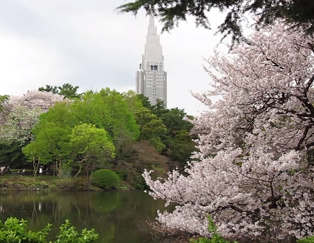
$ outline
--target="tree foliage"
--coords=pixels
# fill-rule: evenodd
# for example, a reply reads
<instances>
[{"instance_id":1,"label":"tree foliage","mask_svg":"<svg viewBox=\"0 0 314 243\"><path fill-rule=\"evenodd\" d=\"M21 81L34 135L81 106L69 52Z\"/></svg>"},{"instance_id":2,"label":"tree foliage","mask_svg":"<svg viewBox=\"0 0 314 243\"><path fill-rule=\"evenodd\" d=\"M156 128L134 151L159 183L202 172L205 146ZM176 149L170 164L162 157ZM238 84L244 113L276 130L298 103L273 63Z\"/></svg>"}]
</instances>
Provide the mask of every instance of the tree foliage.
<instances>
[{"instance_id":1,"label":"tree foliage","mask_svg":"<svg viewBox=\"0 0 314 243\"><path fill-rule=\"evenodd\" d=\"M161 140L161 137L166 134L166 128L161 119L159 118L148 109L146 108L142 108L138 110L137 110L135 114L135 118L140 127L140 140L147 140L156 148L158 152L161 152L165 147Z\"/></svg>"},{"instance_id":2,"label":"tree foliage","mask_svg":"<svg viewBox=\"0 0 314 243\"><path fill-rule=\"evenodd\" d=\"M46 87L40 87L39 86L38 91L41 91L50 92L54 94L58 94L59 92L58 87L56 86L46 85Z\"/></svg>"},{"instance_id":3,"label":"tree foliage","mask_svg":"<svg viewBox=\"0 0 314 243\"><path fill-rule=\"evenodd\" d=\"M247 43L238 44L229 54L216 54L208 60L207 70L213 81L212 90L195 96L210 108L207 112L191 120L194 125L193 131L199 134L198 143L199 152L195 154L194 159L186 169L184 176L175 169L166 180L152 180L149 171L144 173L145 180L152 190L151 196L166 200L168 204L174 202L177 206L172 213L159 213L158 220L167 227L179 229L209 237L207 229L207 214L211 216L217 226L217 232L224 237L237 240L246 237L251 240L258 239L267 242L275 242L288 236L300 238L314 234L314 224L312 218L314 208L312 159L310 155L314 145L314 97L313 93L314 71L314 38L300 33L291 31L290 27L278 22L274 25L254 33ZM211 102L211 96L221 98L216 102Z\"/></svg>"},{"instance_id":4,"label":"tree foliage","mask_svg":"<svg viewBox=\"0 0 314 243\"><path fill-rule=\"evenodd\" d=\"M128 92L124 92L122 93L124 101L125 101L127 105L129 110L134 114L136 111L137 110L143 107L143 104L141 100L135 92L136 91L130 90Z\"/></svg>"},{"instance_id":5,"label":"tree foliage","mask_svg":"<svg viewBox=\"0 0 314 243\"><path fill-rule=\"evenodd\" d=\"M57 103L46 112L41 115L39 119L39 123L31 129L34 139L24 150L29 161L36 161L45 164L54 162L59 175L65 165L72 167L79 164L79 169L78 174L84 167L88 175L96 166L106 167L114 156L108 153L106 147L110 141L110 149L114 149L118 156L126 152L128 145L136 140L139 135L139 128L132 113L129 109L124 96L117 92L108 88L97 92L86 92L81 98L70 101L66 100ZM95 134L107 133L101 138ZM84 128L88 133L83 133ZM107 143L103 139L107 138ZM78 141L78 138L83 139Z\"/></svg>"},{"instance_id":6,"label":"tree foliage","mask_svg":"<svg viewBox=\"0 0 314 243\"><path fill-rule=\"evenodd\" d=\"M71 99L80 98L82 94L78 93L79 86L74 86L68 83L66 83L61 86L56 86L46 85L46 87L39 87L38 90L41 91L50 92L50 93L62 95L64 98Z\"/></svg>"},{"instance_id":7,"label":"tree foliage","mask_svg":"<svg viewBox=\"0 0 314 243\"><path fill-rule=\"evenodd\" d=\"M19 143L15 142L9 143L7 141L1 140L0 143L0 158L1 166L10 166L10 168L23 168L23 164L25 164L26 160L25 156L22 151L22 148Z\"/></svg>"},{"instance_id":8,"label":"tree foliage","mask_svg":"<svg viewBox=\"0 0 314 243\"><path fill-rule=\"evenodd\" d=\"M115 141L121 136L127 137L131 140L135 140L139 135L139 129L134 118L132 113L129 111L128 106L122 95L115 91L111 91L109 88L101 90L100 92L88 92L79 99L70 102L66 101L58 103L47 112L40 117L41 123L32 131L36 134L41 130L45 129L44 123L47 122L54 123L51 127L55 126L72 129L75 126L79 125L80 123L93 124L98 128L102 128L106 130L111 138Z\"/></svg>"},{"instance_id":9,"label":"tree foliage","mask_svg":"<svg viewBox=\"0 0 314 243\"><path fill-rule=\"evenodd\" d=\"M246 15L251 13L257 16L255 26L258 28L272 24L277 19L281 19L288 23L293 24L290 26L296 28L303 27L309 35L314 33L314 2L309 0L283 0L279 1L275 0L215 0L183 0L179 1L171 0L134 0L118 7L119 12L130 12L136 14L143 7L148 14L158 15L163 25L163 30L168 31L176 26L181 21L186 21L188 15L195 17L196 26L201 26L207 28L211 27L210 22L212 21L211 10L216 9L225 14L224 22L218 27L218 31L225 36L231 34L233 40L239 41L242 37L242 33L243 24L246 20Z\"/></svg>"},{"instance_id":10,"label":"tree foliage","mask_svg":"<svg viewBox=\"0 0 314 243\"><path fill-rule=\"evenodd\" d=\"M67 125L62 126L58 126L56 122L50 122L46 120L42 120L42 122L36 126L33 131L35 135L35 140L30 143L23 148L23 151L29 161L33 162L34 170L38 171L38 165L43 164L47 165L53 162L57 171L59 176L61 176L62 163L67 162L70 158L70 137L71 129Z\"/></svg>"},{"instance_id":11,"label":"tree foliage","mask_svg":"<svg viewBox=\"0 0 314 243\"><path fill-rule=\"evenodd\" d=\"M183 109L175 108L167 109L163 101L158 99L156 105L151 105L148 98L141 94L136 96L143 104L144 108L138 109L135 115L137 122L140 126L141 134L141 139L148 140L157 147L159 152L168 157L174 162L170 164L170 168L180 167L181 170L190 159L191 154L195 151L195 144L193 141L193 136L190 135L190 131L193 125L185 119L188 117L193 120L193 117L187 115ZM150 121L156 118L160 120L158 122L164 126L165 130L157 130L158 126ZM156 129L155 135L151 133ZM155 139L150 139L152 135Z\"/></svg>"},{"instance_id":12,"label":"tree foliage","mask_svg":"<svg viewBox=\"0 0 314 243\"><path fill-rule=\"evenodd\" d=\"M129 107L123 95L113 89L112 91L108 88L100 90L99 94L102 99L103 103L107 105L113 125L112 134L113 139L121 135L125 135L133 139L137 139L139 135L139 129L134 118L133 113L129 109Z\"/></svg>"},{"instance_id":13,"label":"tree foliage","mask_svg":"<svg viewBox=\"0 0 314 243\"><path fill-rule=\"evenodd\" d=\"M74 127L71 134L70 141L70 147L72 152L77 159L75 161L79 161L80 165L83 164L85 165L85 169L88 177L90 172L94 170L95 166L98 164L103 164L107 162L111 159L115 157L115 148L112 142L110 137L104 129L96 128L95 125L87 124L83 123Z\"/></svg>"}]
</instances>

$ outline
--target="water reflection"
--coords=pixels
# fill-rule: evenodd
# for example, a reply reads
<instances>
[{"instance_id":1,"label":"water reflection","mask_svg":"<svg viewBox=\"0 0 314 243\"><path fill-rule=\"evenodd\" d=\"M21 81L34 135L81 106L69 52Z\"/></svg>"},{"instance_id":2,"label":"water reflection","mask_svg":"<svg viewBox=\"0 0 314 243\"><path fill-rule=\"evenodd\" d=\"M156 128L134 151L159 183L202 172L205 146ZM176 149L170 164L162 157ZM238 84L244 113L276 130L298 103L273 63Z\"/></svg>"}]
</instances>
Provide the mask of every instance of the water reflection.
<instances>
[{"instance_id":1,"label":"water reflection","mask_svg":"<svg viewBox=\"0 0 314 243\"><path fill-rule=\"evenodd\" d=\"M25 219L29 222L30 228L37 230L42 229L48 222L53 224L52 234L58 231L59 226L67 219L70 219L71 223L80 230L83 228L95 228L101 237L98 242L109 243L119 243L158 242L153 236L148 227L146 222L155 219L157 209L162 209L164 204L162 201L156 201L146 194L139 191L131 192L33 192L2 192L0 195L0 218L2 221L11 216Z\"/></svg>"}]
</instances>

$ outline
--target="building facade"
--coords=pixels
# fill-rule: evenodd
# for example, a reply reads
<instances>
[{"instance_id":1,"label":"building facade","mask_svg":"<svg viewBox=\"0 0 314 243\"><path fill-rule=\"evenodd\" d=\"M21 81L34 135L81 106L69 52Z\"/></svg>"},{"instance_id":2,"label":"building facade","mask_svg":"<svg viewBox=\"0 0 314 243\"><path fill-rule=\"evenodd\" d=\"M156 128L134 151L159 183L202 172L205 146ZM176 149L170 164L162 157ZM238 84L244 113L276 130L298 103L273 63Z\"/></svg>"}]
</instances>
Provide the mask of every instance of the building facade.
<instances>
[{"instance_id":1,"label":"building facade","mask_svg":"<svg viewBox=\"0 0 314 243\"><path fill-rule=\"evenodd\" d=\"M155 105L158 99L163 100L166 107L167 107L167 74L164 70L164 58L162 54L162 47L160 43L159 35L157 35L157 28L154 24L154 18L151 16L149 19L148 34L146 37L146 41L144 54L142 56L142 61L139 66L136 77L136 94L142 94L148 97L151 103L151 104Z\"/></svg>"}]
</instances>

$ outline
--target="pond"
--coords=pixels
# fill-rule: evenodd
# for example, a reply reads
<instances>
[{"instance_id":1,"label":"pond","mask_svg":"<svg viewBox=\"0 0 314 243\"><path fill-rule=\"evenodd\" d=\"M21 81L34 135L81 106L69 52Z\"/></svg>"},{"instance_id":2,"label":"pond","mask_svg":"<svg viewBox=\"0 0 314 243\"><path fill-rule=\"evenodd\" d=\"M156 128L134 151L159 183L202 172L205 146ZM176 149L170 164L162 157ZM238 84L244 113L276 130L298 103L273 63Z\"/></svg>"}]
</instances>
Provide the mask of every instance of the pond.
<instances>
[{"instance_id":1,"label":"pond","mask_svg":"<svg viewBox=\"0 0 314 243\"><path fill-rule=\"evenodd\" d=\"M34 230L40 230L48 223L53 224L52 230L52 234L58 232L59 227L67 219L79 230L85 228L89 229L94 228L99 235L98 243L136 243L161 242L146 223L150 221L155 221L157 209L163 209L164 203L163 201L154 200L148 195L140 191L132 191L130 192L2 192L0 198L0 220L5 221L7 217L13 217L22 218L28 221L30 228Z\"/></svg>"}]
</instances>

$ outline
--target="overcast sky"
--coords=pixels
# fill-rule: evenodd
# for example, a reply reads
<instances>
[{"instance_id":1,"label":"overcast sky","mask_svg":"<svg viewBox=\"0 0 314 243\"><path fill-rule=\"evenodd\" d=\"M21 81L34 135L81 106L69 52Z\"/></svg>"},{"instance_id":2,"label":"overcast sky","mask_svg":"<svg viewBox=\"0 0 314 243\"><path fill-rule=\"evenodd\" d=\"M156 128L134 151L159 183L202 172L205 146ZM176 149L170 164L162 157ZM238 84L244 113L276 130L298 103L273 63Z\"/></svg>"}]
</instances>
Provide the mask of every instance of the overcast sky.
<instances>
[{"instance_id":1,"label":"overcast sky","mask_svg":"<svg viewBox=\"0 0 314 243\"><path fill-rule=\"evenodd\" d=\"M0 0L0 94L19 95L46 85L58 86L67 83L80 87L81 92L91 89L95 91L108 87L120 91L135 90L135 75L144 51L145 37L147 33L148 20L143 10L136 16L129 14L117 14L116 7L127 2L122 0L109 1L105 0ZM197 115L206 108L192 96L190 92L207 91L210 80L203 68L204 62L211 54L222 36L214 36L214 32L200 28L196 28L193 19L186 22L182 22L179 27L168 33L162 33L160 38L163 48L163 52L168 79L168 108L178 107L185 110L188 114ZM162 32L161 27L157 20L158 33ZM213 21L220 18L212 15Z\"/></svg>"}]
</instances>

